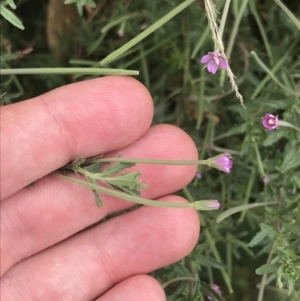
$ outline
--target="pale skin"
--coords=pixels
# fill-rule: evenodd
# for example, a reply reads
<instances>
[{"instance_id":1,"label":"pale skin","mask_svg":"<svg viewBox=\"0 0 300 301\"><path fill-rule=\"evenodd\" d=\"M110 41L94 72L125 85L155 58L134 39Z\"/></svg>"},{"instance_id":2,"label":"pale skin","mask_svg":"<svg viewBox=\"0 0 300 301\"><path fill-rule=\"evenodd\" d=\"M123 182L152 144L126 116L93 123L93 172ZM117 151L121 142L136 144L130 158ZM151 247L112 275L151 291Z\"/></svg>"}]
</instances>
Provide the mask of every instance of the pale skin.
<instances>
[{"instance_id":1,"label":"pale skin","mask_svg":"<svg viewBox=\"0 0 300 301\"><path fill-rule=\"evenodd\" d=\"M197 160L197 150L191 138L180 129L170 125L150 126L153 115L153 105L151 96L144 86L133 78L112 76L78 83L59 88L36 98L1 108L1 276L0 299L8 301L88 300L111 301L154 301L167 300L160 283L146 274L177 261L189 254L198 240L200 226L197 212L192 209L181 209L159 208L146 206L96 225L92 225L108 214L132 207L133 203L102 195L104 206L99 209L95 204L93 194L89 189L57 178L49 174L79 156L89 157L101 154L112 156L121 151L123 157L186 160ZM187 185L196 175L197 166L164 166L139 164L134 168L142 172L142 182L147 183L149 187L142 192L142 197L172 202L188 202L183 198L171 194ZM32 181L36 183L31 190L27 187Z\"/></svg>"}]
</instances>

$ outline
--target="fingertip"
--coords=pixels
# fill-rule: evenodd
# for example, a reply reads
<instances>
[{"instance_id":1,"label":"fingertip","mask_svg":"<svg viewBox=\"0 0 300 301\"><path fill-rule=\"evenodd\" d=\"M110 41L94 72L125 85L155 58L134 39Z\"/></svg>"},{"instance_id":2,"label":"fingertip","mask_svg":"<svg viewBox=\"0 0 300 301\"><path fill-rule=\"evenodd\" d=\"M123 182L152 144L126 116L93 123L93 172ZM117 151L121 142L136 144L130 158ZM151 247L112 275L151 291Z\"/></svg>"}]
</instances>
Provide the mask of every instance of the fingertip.
<instances>
[{"instance_id":1,"label":"fingertip","mask_svg":"<svg viewBox=\"0 0 300 301\"><path fill-rule=\"evenodd\" d=\"M141 301L139 300L148 301L165 301L166 299L165 293L162 287L159 282L152 277L147 275L138 275L127 278L123 281L119 283L102 296L95 301L120 301L118 300L127 301Z\"/></svg>"}]
</instances>

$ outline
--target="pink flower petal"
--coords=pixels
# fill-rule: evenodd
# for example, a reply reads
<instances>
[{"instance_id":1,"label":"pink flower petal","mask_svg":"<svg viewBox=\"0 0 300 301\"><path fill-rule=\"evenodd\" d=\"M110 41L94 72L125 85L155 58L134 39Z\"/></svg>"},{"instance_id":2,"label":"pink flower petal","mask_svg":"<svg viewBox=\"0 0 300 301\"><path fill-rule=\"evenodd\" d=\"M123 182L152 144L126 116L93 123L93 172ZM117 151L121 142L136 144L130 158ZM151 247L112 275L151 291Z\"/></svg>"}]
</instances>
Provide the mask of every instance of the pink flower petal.
<instances>
[{"instance_id":1,"label":"pink flower petal","mask_svg":"<svg viewBox=\"0 0 300 301\"><path fill-rule=\"evenodd\" d=\"M218 66L214 60L210 60L207 65L207 68L208 72L213 73L211 74L215 74L217 72L218 68Z\"/></svg>"},{"instance_id":2,"label":"pink flower petal","mask_svg":"<svg viewBox=\"0 0 300 301\"><path fill-rule=\"evenodd\" d=\"M219 58L220 64L219 62L219 67L222 69L227 69L228 68L228 64L226 60L223 58Z\"/></svg>"},{"instance_id":3,"label":"pink flower petal","mask_svg":"<svg viewBox=\"0 0 300 301\"><path fill-rule=\"evenodd\" d=\"M213 57L213 55L212 54L208 54L208 55L203 56L201 60L199 61L202 63L206 63L210 61Z\"/></svg>"}]
</instances>

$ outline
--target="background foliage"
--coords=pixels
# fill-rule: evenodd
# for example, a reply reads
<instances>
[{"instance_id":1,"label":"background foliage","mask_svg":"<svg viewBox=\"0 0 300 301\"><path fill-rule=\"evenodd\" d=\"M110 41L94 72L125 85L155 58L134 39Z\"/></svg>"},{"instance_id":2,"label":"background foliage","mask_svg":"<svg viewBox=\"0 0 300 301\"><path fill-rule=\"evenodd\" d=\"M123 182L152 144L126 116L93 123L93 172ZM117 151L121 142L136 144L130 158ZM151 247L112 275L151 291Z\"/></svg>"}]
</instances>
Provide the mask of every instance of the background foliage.
<instances>
[{"instance_id":1,"label":"background foliage","mask_svg":"<svg viewBox=\"0 0 300 301\"><path fill-rule=\"evenodd\" d=\"M235 214L216 224L217 212L205 212L202 217L202 234L194 251L186 258L180 262L152 273L165 287L169 301L207 300L211 284L216 283L221 287L224 299L244 301L260 300L300 300L300 205L300 133L291 128L281 127L276 131L266 132L261 125L261 117L270 112L300 129L300 28L278 4L279 0L249 0L243 10L243 1L232 0L223 35L225 50L232 43L233 47L229 54L231 67L236 76L240 91L244 97L246 109L242 107L232 91L227 78L220 72L211 76L199 63L199 58L213 49L213 43L207 23L203 0L198 0L105 67L140 70L138 78L151 91L155 105L155 115L153 123L172 123L182 128L193 138L199 150L199 158L206 158L227 151L233 155L234 167L229 176L206 168L199 169L203 178L197 179L180 193L191 200L198 199L217 199L222 203L221 210L248 203L274 201L277 205L254 209ZM99 61L138 35L184 1L176 0L149 1L143 0L67 0L65 5L61 0L23 0L15 3L11 0L1 3L1 68L99 67ZM52 74L1 76L2 106L35 96L65 84L94 77L85 75L58 75ZM300 7L298 1L286 0L281 2L291 11L300 24ZM225 1L216 1L221 12ZM270 179L266 185L262 180L266 175ZM261 61L250 55L253 50ZM230 282L235 293L229 294ZM267 69L262 68L261 60Z\"/></svg>"}]
</instances>

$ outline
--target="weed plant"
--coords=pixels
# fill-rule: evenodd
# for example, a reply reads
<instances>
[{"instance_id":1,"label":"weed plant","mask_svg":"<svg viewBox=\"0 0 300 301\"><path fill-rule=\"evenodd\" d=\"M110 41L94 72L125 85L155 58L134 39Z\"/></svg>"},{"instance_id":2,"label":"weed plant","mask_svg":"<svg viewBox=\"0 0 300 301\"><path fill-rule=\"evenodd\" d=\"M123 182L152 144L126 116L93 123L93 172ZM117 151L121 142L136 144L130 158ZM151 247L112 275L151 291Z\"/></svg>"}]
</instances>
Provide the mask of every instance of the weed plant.
<instances>
[{"instance_id":1,"label":"weed plant","mask_svg":"<svg viewBox=\"0 0 300 301\"><path fill-rule=\"evenodd\" d=\"M191 254L181 261L154 272L153 276L161 282L165 289L169 301L179 301L214 300L243 301L295 301L300 300L300 71L300 6L297 0L163 0L159 1L133 0L67 0L65 4L59 0L33 0L23 1L3 0L1 6L1 76L1 104L5 105L33 97L65 84L108 74L124 74L136 76L149 90L154 100L155 112L153 124L168 123L179 126L193 138L199 150L199 158L203 159L226 153L232 154L234 165L229 175L202 165L194 181L180 193L192 202L200 198L220 200L220 210L201 212L202 232L197 245ZM223 52L235 77L236 87L244 100L237 99L232 83L225 70L210 74L200 60L203 56L214 51ZM224 49L216 49L216 38L208 20L207 5L215 5L217 11L215 20ZM279 117L279 127L275 130L265 130L261 120L267 113ZM241 209L229 212L224 218L218 214L242 205ZM251 208L255 203L265 203L264 207ZM221 288L222 296L217 293L214 284Z\"/></svg>"}]
</instances>

